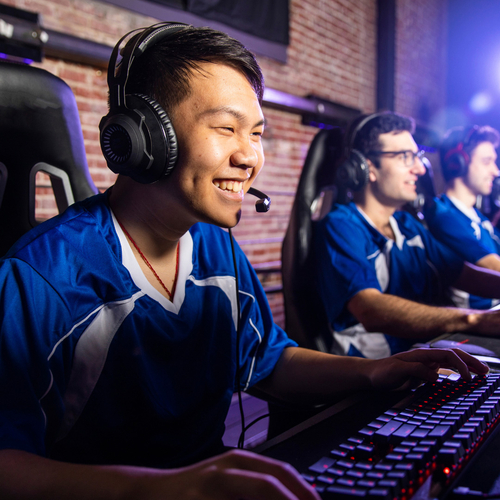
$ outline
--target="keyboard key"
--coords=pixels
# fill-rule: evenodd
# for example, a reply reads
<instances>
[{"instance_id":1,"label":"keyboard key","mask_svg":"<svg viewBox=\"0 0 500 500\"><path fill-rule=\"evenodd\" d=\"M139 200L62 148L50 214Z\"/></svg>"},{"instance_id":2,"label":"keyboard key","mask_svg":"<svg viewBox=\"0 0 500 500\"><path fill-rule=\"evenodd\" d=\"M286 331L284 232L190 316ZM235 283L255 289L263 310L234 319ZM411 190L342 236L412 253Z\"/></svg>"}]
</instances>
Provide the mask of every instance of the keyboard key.
<instances>
[{"instance_id":1,"label":"keyboard key","mask_svg":"<svg viewBox=\"0 0 500 500\"><path fill-rule=\"evenodd\" d=\"M461 441L464 447L464 449L468 451L471 448L473 441L471 434L466 432L460 432L453 435L453 440L457 440Z\"/></svg>"},{"instance_id":2,"label":"keyboard key","mask_svg":"<svg viewBox=\"0 0 500 500\"><path fill-rule=\"evenodd\" d=\"M407 437L416 429L416 425L404 424L393 433L392 437L395 438L399 438L403 439Z\"/></svg>"},{"instance_id":3,"label":"keyboard key","mask_svg":"<svg viewBox=\"0 0 500 500\"><path fill-rule=\"evenodd\" d=\"M379 421L377 421L375 420L368 424L368 427L375 429L375 430L380 429L384 426L384 423Z\"/></svg>"},{"instance_id":4,"label":"keyboard key","mask_svg":"<svg viewBox=\"0 0 500 500\"><path fill-rule=\"evenodd\" d=\"M308 483L312 483L316 480L316 476L315 475L307 474L301 474L301 475Z\"/></svg>"},{"instance_id":5,"label":"keyboard key","mask_svg":"<svg viewBox=\"0 0 500 500\"><path fill-rule=\"evenodd\" d=\"M419 428L417 430L413 431L410 435L410 437L415 438L424 438L432 431L431 429Z\"/></svg>"},{"instance_id":6,"label":"keyboard key","mask_svg":"<svg viewBox=\"0 0 500 500\"><path fill-rule=\"evenodd\" d=\"M417 426L421 425L424 421L417 419L412 418L407 421L408 424L416 425Z\"/></svg>"},{"instance_id":7,"label":"keyboard key","mask_svg":"<svg viewBox=\"0 0 500 500\"><path fill-rule=\"evenodd\" d=\"M311 466L308 470L319 473L323 473L327 469L335 463L335 460L330 458L324 457Z\"/></svg>"},{"instance_id":8,"label":"keyboard key","mask_svg":"<svg viewBox=\"0 0 500 500\"><path fill-rule=\"evenodd\" d=\"M366 473L358 469L351 469L353 470L348 470L345 475L351 478L360 479L364 478L365 474Z\"/></svg>"},{"instance_id":9,"label":"keyboard key","mask_svg":"<svg viewBox=\"0 0 500 500\"><path fill-rule=\"evenodd\" d=\"M349 456L348 451L347 450L335 449L330 452L333 456L334 456L338 458L344 458L348 456Z\"/></svg>"},{"instance_id":10,"label":"keyboard key","mask_svg":"<svg viewBox=\"0 0 500 500\"><path fill-rule=\"evenodd\" d=\"M348 438L348 441L355 444L355 445L359 445L363 443L364 442L364 438L363 437L359 437L355 436L356 437L352 437Z\"/></svg>"},{"instance_id":11,"label":"keyboard key","mask_svg":"<svg viewBox=\"0 0 500 500\"><path fill-rule=\"evenodd\" d=\"M431 448L435 447L438 443L436 439L423 439L425 440L420 440L419 445L420 446L427 446Z\"/></svg>"},{"instance_id":12,"label":"keyboard key","mask_svg":"<svg viewBox=\"0 0 500 500\"><path fill-rule=\"evenodd\" d=\"M375 434L375 429L373 428L365 427L359 431L359 433L365 436L371 437L372 436Z\"/></svg>"},{"instance_id":13,"label":"keyboard key","mask_svg":"<svg viewBox=\"0 0 500 500\"><path fill-rule=\"evenodd\" d=\"M430 453L431 448L427 446L418 446L413 448L413 452L416 453L421 453L426 454Z\"/></svg>"},{"instance_id":14,"label":"keyboard key","mask_svg":"<svg viewBox=\"0 0 500 500\"><path fill-rule=\"evenodd\" d=\"M360 461L362 462L357 462L354 467L358 469L360 469L364 471L369 471L373 469L373 464L368 462L366 462Z\"/></svg>"},{"instance_id":15,"label":"keyboard key","mask_svg":"<svg viewBox=\"0 0 500 500\"><path fill-rule=\"evenodd\" d=\"M392 435L397 429L403 425L403 422L400 422L395 420L391 420L382 427L378 429L375 433L376 438L377 437L388 437Z\"/></svg>"},{"instance_id":16,"label":"keyboard key","mask_svg":"<svg viewBox=\"0 0 500 500\"><path fill-rule=\"evenodd\" d=\"M344 478L337 479L336 484L351 487L355 486L355 479L351 478L343 477Z\"/></svg>"},{"instance_id":17,"label":"keyboard key","mask_svg":"<svg viewBox=\"0 0 500 500\"><path fill-rule=\"evenodd\" d=\"M367 489L355 487L354 488L338 485L334 485L326 488L322 497L325 499L329 499L331 498L337 500L349 499L354 497L366 497L367 493Z\"/></svg>"},{"instance_id":18,"label":"keyboard key","mask_svg":"<svg viewBox=\"0 0 500 500\"><path fill-rule=\"evenodd\" d=\"M366 477L369 478L377 480L383 479L385 476L385 472L378 470L379 471L374 470L366 473Z\"/></svg>"},{"instance_id":19,"label":"keyboard key","mask_svg":"<svg viewBox=\"0 0 500 500\"><path fill-rule=\"evenodd\" d=\"M465 452L465 450L463 446L463 443L459 440L448 440L443 443L443 447L454 448L458 449L459 456L463 456Z\"/></svg>"},{"instance_id":20,"label":"keyboard key","mask_svg":"<svg viewBox=\"0 0 500 500\"><path fill-rule=\"evenodd\" d=\"M458 464L460 458L459 449L452 447L442 447L438 452L437 459L437 463L440 465L449 467Z\"/></svg>"},{"instance_id":21,"label":"keyboard key","mask_svg":"<svg viewBox=\"0 0 500 500\"><path fill-rule=\"evenodd\" d=\"M388 461L381 461L377 464L376 464L374 468L377 470L382 471L388 472L393 470L395 464Z\"/></svg>"},{"instance_id":22,"label":"keyboard key","mask_svg":"<svg viewBox=\"0 0 500 500\"><path fill-rule=\"evenodd\" d=\"M401 442L401 446L410 447L410 448L418 445L421 442L418 440L409 440L407 439Z\"/></svg>"},{"instance_id":23,"label":"keyboard key","mask_svg":"<svg viewBox=\"0 0 500 500\"><path fill-rule=\"evenodd\" d=\"M342 467L347 469L351 469L354 465L354 462L345 460L339 460L335 463L338 467Z\"/></svg>"},{"instance_id":24,"label":"keyboard key","mask_svg":"<svg viewBox=\"0 0 500 500\"><path fill-rule=\"evenodd\" d=\"M490 425L493 420L493 416L491 408L486 407L483 405L476 413L477 416L484 416L485 422Z\"/></svg>"},{"instance_id":25,"label":"keyboard key","mask_svg":"<svg viewBox=\"0 0 500 500\"><path fill-rule=\"evenodd\" d=\"M356 485L359 486L367 488L374 488L376 484L376 482L375 480L363 479L358 481L357 481Z\"/></svg>"},{"instance_id":26,"label":"keyboard key","mask_svg":"<svg viewBox=\"0 0 500 500\"><path fill-rule=\"evenodd\" d=\"M402 471L392 471L387 473L386 477L387 479L391 479L397 481L399 487L402 488L407 488L407 485L408 487L410 481L408 472Z\"/></svg>"},{"instance_id":27,"label":"keyboard key","mask_svg":"<svg viewBox=\"0 0 500 500\"><path fill-rule=\"evenodd\" d=\"M380 416L375 420L385 423L391 420L392 418L391 416L384 414Z\"/></svg>"},{"instance_id":28,"label":"keyboard key","mask_svg":"<svg viewBox=\"0 0 500 500\"><path fill-rule=\"evenodd\" d=\"M333 466L333 467L328 468L326 472L327 472L332 475L336 476L341 477L345 474L346 470L342 468Z\"/></svg>"},{"instance_id":29,"label":"keyboard key","mask_svg":"<svg viewBox=\"0 0 500 500\"><path fill-rule=\"evenodd\" d=\"M367 498L374 498L388 500L392 500L392 496L390 491L389 489L381 488L374 488L370 490L369 490L367 494Z\"/></svg>"},{"instance_id":30,"label":"keyboard key","mask_svg":"<svg viewBox=\"0 0 500 500\"><path fill-rule=\"evenodd\" d=\"M381 488L388 489L391 491L392 496L399 496L400 489L398 483L395 479L384 479L379 481L377 486Z\"/></svg>"},{"instance_id":31,"label":"keyboard key","mask_svg":"<svg viewBox=\"0 0 500 500\"><path fill-rule=\"evenodd\" d=\"M359 460L370 458L374 456L375 452L375 447L372 445L368 445L362 444L357 446L356 446L354 454L355 457Z\"/></svg>"},{"instance_id":32,"label":"keyboard key","mask_svg":"<svg viewBox=\"0 0 500 500\"><path fill-rule=\"evenodd\" d=\"M428 435L430 437L443 438L448 434L449 434L451 429L450 426L440 425L439 425L434 428L434 430L430 431Z\"/></svg>"},{"instance_id":33,"label":"keyboard key","mask_svg":"<svg viewBox=\"0 0 500 500\"><path fill-rule=\"evenodd\" d=\"M422 453L410 453L405 456L405 461L412 462L419 464L425 461L425 455Z\"/></svg>"},{"instance_id":34,"label":"keyboard key","mask_svg":"<svg viewBox=\"0 0 500 500\"><path fill-rule=\"evenodd\" d=\"M352 452L354 451L356 447L354 444L348 443L343 443L339 445L339 448Z\"/></svg>"},{"instance_id":35,"label":"keyboard key","mask_svg":"<svg viewBox=\"0 0 500 500\"><path fill-rule=\"evenodd\" d=\"M406 447L400 446L396 447L393 450L394 453L408 453L412 450L413 446Z\"/></svg>"}]
</instances>

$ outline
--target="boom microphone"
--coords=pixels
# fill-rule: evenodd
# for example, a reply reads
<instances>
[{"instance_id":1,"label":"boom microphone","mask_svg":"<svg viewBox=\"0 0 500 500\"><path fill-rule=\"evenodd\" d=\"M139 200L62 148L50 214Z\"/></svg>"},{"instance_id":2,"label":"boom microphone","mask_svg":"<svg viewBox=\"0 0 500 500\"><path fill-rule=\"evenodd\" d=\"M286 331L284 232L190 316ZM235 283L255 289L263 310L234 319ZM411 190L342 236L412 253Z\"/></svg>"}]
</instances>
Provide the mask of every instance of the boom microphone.
<instances>
[{"instance_id":1,"label":"boom microphone","mask_svg":"<svg viewBox=\"0 0 500 500\"><path fill-rule=\"evenodd\" d=\"M256 212L265 212L269 211L271 204L271 198L262 192L252 187L247 191L247 193L256 197L260 199L255 203Z\"/></svg>"}]
</instances>

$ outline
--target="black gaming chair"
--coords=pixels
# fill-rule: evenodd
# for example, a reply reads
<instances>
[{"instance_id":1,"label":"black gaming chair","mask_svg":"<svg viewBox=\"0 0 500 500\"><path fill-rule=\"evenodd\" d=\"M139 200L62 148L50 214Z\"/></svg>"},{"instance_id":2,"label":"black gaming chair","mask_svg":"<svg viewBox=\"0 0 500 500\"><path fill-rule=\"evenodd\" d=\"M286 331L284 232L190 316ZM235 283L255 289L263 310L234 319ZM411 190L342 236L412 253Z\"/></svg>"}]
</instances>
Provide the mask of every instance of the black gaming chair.
<instances>
[{"instance_id":1,"label":"black gaming chair","mask_svg":"<svg viewBox=\"0 0 500 500\"><path fill-rule=\"evenodd\" d=\"M327 215L334 201L347 202L347 193L339 191L335 184L335 165L343 153L341 128L319 130L311 143L303 167L282 248L282 278L285 308L285 330L290 337L303 347L327 352L331 349L332 338L320 297L316 290L314 276L315 271L312 250L312 237L313 221ZM269 401L270 418L268 432L268 439L273 438L314 415L323 409L321 405L316 407L294 404L285 404L278 401ZM344 396L339 394L339 400Z\"/></svg>"},{"instance_id":2,"label":"black gaming chair","mask_svg":"<svg viewBox=\"0 0 500 500\"><path fill-rule=\"evenodd\" d=\"M59 212L74 202L81 200L97 192L88 170L81 127L75 97L69 86L59 78L45 70L25 65L3 62L0 66L0 256L4 254L19 237L38 224L35 218L35 182L37 172L42 171L49 174Z\"/></svg>"},{"instance_id":3,"label":"black gaming chair","mask_svg":"<svg viewBox=\"0 0 500 500\"><path fill-rule=\"evenodd\" d=\"M340 192L335 185L335 166L342 154L342 131L338 128L326 130L320 130L312 141L303 167L282 248L282 275L285 309L285 330L291 338L298 342L301 346L326 352L331 348L332 338L328 330L326 316L313 279L314 274L313 257L311 252L312 242L312 228L313 220L321 218L328 213L334 201L346 202L347 192Z\"/></svg>"}]
</instances>

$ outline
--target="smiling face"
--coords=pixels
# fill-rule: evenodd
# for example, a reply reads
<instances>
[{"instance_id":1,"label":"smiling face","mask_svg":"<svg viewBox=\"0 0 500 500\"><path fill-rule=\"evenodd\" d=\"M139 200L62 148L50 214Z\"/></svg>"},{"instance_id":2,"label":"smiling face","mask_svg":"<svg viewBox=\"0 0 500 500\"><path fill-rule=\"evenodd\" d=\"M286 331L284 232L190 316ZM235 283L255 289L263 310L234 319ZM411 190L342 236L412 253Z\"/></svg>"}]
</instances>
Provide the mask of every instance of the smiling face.
<instances>
[{"instance_id":1,"label":"smiling face","mask_svg":"<svg viewBox=\"0 0 500 500\"><path fill-rule=\"evenodd\" d=\"M256 94L243 74L227 65L204 63L200 65L201 71L193 71L190 81L191 94L172 110L171 115L179 146L178 162L171 175L165 179L165 188L174 203L177 216L189 224L201 221L224 227L233 227L239 222L243 198L263 166L264 157L261 139L264 127L264 117Z\"/></svg>"},{"instance_id":2,"label":"smiling face","mask_svg":"<svg viewBox=\"0 0 500 500\"><path fill-rule=\"evenodd\" d=\"M370 164L370 191L380 204L387 207L399 208L407 202L415 200L417 195L416 188L416 182L419 176L425 174L425 168L420 159L416 158L412 166L409 167L405 165L404 155L383 155L379 157L380 168L376 168L373 164ZM412 151L417 154L418 148L410 132L406 131L392 132L380 134L379 138L380 150L382 152Z\"/></svg>"},{"instance_id":3,"label":"smiling face","mask_svg":"<svg viewBox=\"0 0 500 500\"><path fill-rule=\"evenodd\" d=\"M467 170L467 174L464 178L464 182L474 196L482 195L486 196L491 193L494 179L500 174L496 163L497 155L494 147L491 142L481 142L476 146L472 152L469 165Z\"/></svg>"}]
</instances>

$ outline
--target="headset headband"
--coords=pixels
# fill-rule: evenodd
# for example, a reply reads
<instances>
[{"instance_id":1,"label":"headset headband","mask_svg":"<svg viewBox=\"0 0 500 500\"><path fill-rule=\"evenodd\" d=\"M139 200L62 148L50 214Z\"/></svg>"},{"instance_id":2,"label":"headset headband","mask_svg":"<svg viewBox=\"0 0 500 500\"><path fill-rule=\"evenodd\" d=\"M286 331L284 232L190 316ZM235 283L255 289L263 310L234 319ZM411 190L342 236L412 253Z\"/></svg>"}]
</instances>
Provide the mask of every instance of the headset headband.
<instances>
[{"instance_id":1,"label":"headset headband","mask_svg":"<svg viewBox=\"0 0 500 500\"><path fill-rule=\"evenodd\" d=\"M469 155L464 149L470 141L474 133L479 130L479 125L475 125L470 127L466 134L464 134L464 138L458 142L456 146L452 148L445 154L444 159L445 162L449 160L453 155L458 154L466 155L466 158L464 157L467 163L470 161Z\"/></svg>"},{"instance_id":2,"label":"headset headband","mask_svg":"<svg viewBox=\"0 0 500 500\"><path fill-rule=\"evenodd\" d=\"M354 142L357 135L365 125L373 119L374 119L384 114L384 112L376 112L378 113L374 113L367 116L358 123L352 133L351 133L347 154L349 154L349 152L353 150Z\"/></svg>"},{"instance_id":3,"label":"headset headband","mask_svg":"<svg viewBox=\"0 0 500 500\"><path fill-rule=\"evenodd\" d=\"M133 30L122 37L115 46L112 52L109 62L107 80L109 89L110 103L110 109L116 108L122 106L126 107L125 92L131 66L135 58L143 54L146 49L168 36L190 25L182 23L174 23L159 23L147 28L141 28ZM121 61L116 65L121 43L132 33L143 31L137 35L137 39L134 44L128 44L124 47Z\"/></svg>"}]
</instances>

